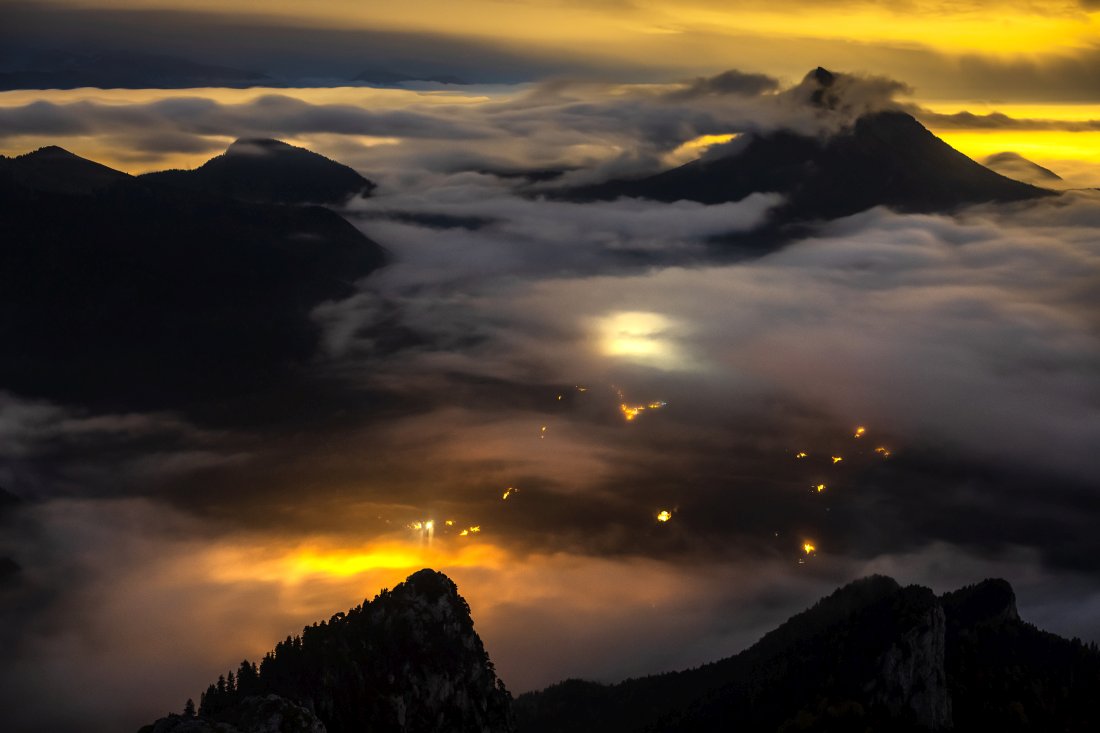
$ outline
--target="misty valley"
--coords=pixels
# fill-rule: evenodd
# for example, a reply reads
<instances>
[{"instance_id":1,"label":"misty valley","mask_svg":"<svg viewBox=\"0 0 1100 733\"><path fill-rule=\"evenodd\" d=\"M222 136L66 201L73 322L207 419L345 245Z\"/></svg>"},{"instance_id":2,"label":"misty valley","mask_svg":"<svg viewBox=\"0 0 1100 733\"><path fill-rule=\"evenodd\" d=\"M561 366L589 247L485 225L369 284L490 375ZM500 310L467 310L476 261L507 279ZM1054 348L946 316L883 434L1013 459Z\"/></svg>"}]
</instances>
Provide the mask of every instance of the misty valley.
<instances>
[{"instance_id":1,"label":"misty valley","mask_svg":"<svg viewBox=\"0 0 1100 733\"><path fill-rule=\"evenodd\" d=\"M322 9L294 47L287 18L255 26L221 10L60 4L56 23L13 3L20 27L0 65L0 635L3 730L174 733L656 733L719 731L1100 731L1100 534L1100 235L1100 183L1087 138L1100 129L1089 108L1056 107L1025 67L1011 67L1034 100L1003 113L990 96L924 98L899 77L802 64L795 73L661 71L611 43L592 67L555 67L541 50L497 45L475 53L465 36L333 28ZM69 40L83 27L103 40L161 30L194 40L197 55L119 43L115 50L20 45L32 35ZM1002 78L969 55L959 60L958 86ZM644 43L677 44L663 24ZM534 15L568 10L534 3Z\"/></svg>"}]
</instances>

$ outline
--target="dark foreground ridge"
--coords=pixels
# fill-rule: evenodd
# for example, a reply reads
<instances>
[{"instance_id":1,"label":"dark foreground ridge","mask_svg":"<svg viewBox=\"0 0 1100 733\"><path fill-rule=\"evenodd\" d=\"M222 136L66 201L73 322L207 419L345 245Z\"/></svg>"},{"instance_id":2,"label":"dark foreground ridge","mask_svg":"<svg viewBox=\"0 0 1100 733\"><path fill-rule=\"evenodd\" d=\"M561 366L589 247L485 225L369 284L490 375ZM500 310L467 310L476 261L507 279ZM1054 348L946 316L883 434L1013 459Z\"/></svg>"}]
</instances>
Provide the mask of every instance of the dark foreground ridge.
<instances>
[{"instance_id":1,"label":"dark foreground ridge","mask_svg":"<svg viewBox=\"0 0 1100 733\"><path fill-rule=\"evenodd\" d=\"M354 282L385 263L384 250L333 210L306 204L369 192L370 182L344 166L304 150L268 141L237 144L195 172L134 177L52 146L14 158L0 157L0 339L6 345L0 358L0 383L21 394L108 409L154 409L192 405L288 383L315 353L320 333L309 312L319 303L353 295Z\"/></svg>"},{"instance_id":2,"label":"dark foreground ridge","mask_svg":"<svg viewBox=\"0 0 1100 733\"><path fill-rule=\"evenodd\" d=\"M710 731L967 731L1100 731L1100 710L1094 697L1100 689L1100 653L1095 646L1045 633L1018 618L1013 590L1004 580L990 580L938 597L925 587L899 585L889 577L873 576L847 585L791 619L738 655L691 670L628 680L612 686L572 679L517 698L515 707L520 733L696 733Z\"/></svg>"},{"instance_id":3,"label":"dark foreground ridge","mask_svg":"<svg viewBox=\"0 0 1100 733\"><path fill-rule=\"evenodd\" d=\"M497 674L473 626L468 607L450 578L427 568L361 606L304 629L302 635L284 640L257 665L246 661L206 690L197 711L169 716L141 729L141 733L443 733L511 733L514 729L510 708L511 698Z\"/></svg>"},{"instance_id":4,"label":"dark foreground ridge","mask_svg":"<svg viewBox=\"0 0 1100 733\"><path fill-rule=\"evenodd\" d=\"M989 580L940 596L921 586L902 587L890 577L872 576L851 583L793 617L740 654L690 670L627 680L613 686L571 679L513 701L496 674L454 583L438 572L422 569L392 590L282 642L257 665L247 662L206 689L197 710L189 700L183 714L168 715L139 733L505 733L636 733L845 731L1064 731L1073 733L1099 730L1100 649L1038 630L1018 617L1013 589L1004 580Z\"/></svg>"}]
</instances>

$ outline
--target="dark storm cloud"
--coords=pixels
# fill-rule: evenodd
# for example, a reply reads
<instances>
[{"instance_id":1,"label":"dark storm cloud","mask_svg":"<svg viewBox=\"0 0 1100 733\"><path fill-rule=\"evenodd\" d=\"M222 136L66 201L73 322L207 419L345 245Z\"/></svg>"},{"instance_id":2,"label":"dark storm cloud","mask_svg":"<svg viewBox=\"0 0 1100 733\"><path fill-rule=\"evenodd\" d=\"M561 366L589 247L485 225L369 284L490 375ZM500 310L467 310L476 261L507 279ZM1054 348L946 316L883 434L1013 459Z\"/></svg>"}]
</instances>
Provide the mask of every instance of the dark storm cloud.
<instances>
[{"instance_id":1,"label":"dark storm cloud","mask_svg":"<svg viewBox=\"0 0 1100 733\"><path fill-rule=\"evenodd\" d=\"M557 73L589 71L607 66L591 60L566 61L561 57L487 40L466 40L443 34L359 29L345 29L283 24L251 15L141 9L132 10L85 8L49 3L5 2L4 23L0 31L0 62L9 70L39 67L58 51L92 54L86 62L93 63L97 52L151 54L265 72L273 80L349 81L359 73L373 69L421 75L447 73L475 83L512 83Z\"/></svg>"},{"instance_id":2,"label":"dark storm cloud","mask_svg":"<svg viewBox=\"0 0 1100 733\"><path fill-rule=\"evenodd\" d=\"M149 152L176 152L184 146L180 135L205 136L213 135L264 136L321 133L419 138L471 139L489 136L491 131L464 126L460 121L444 119L444 115L395 110L378 113L355 105L311 104L286 95L268 94L247 103L223 104L203 97L180 97L144 104L106 105L83 101L64 104L34 102L22 107L8 107L0 110L0 136L109 134L138 136L135 142Z\"/></svg>"},{"instance_id":3,"label":"dark storm cloud","mask_svg":"<svg viewBox=\"0 0 1100 733\"><path fill-rule=\"evenodd\" d=\"M667 93L667 98L673 101L689 100L696 97L734 94L751 96L776 91L779 86L778 80L763 74L742 72L738 70L729 70L710 77L700 77L691 81L684 88Z\"/></svg>"}]
</instances>

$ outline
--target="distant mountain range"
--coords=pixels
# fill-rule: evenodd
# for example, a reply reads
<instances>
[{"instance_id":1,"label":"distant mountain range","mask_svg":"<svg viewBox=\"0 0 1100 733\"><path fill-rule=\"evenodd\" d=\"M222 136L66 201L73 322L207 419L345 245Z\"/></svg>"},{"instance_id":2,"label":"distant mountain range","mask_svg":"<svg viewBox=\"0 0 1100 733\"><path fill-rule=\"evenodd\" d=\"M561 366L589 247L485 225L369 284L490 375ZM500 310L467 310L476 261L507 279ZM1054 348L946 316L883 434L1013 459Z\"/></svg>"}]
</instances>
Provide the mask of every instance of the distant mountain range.
<instances>
[{"instance_id":1,"label":"distant mountain range","mask_svg":"<svg viewBox=\"0 0 1100 733\"><path fill-rule=\"evenodd\" d=\"M246 87L276 84L276 80L261 72L201 63L170 56L120 52L98 52L55 51L38 54L14 67L0 70L0 90L33 89L71 89L84 87L146 89L171 89L205 87Z\"/></svg>"},{"instance_id":2,"label":"distant mountain range","mask_svg":"<svg viewBox=\"0 0 1100 733\"><path fill-rule=\"evenodd\" d=\"M319 330L309 314L318 303L351 296L356 282L385 262L384 250L338 214L317 204L336 205L371 194L375 184L352 169L312 152L274 140L246 138L193 171L166 171L134 177L51 146L13 159L0 156L0 192L6 204L0 211L0 335L7 347L0 354L0 386L20 394L113 409L139 409L190 406L275 389L300 376L318 348ZM780 192L785 199L761 228L730 237L760 254L775 250L816 220L837 218L880 205L903 211L946 211L967 203L1020 201L1055 194L999 175L949 147L905 113L885 111L865 115L834 136L809 137L786 131L747 136L684 166L649 177L556 191L555 196L580 201L633 197L715 203L739 200L755 192ZM490 226L485 218L416 212L377 212L382 216L437 228ZM827 88L831 75L821 70L807 78Z\"/></svg>"},{"instance_id":3,"label":"distant mountain range","mask_svg":"<svg viewBox=\"0 0 1100 733\"><path fill-rule=\"evenodd\" d=\"M119 51L58 50L35 53L17 63L9 60L5 67L0 67L0 90L100 88L143 89L178 89L208 87L231 88L309 86L365 85L385 87L399 87L408 83L428 83L463 85L471 82L445 71L419 72L415 73L396 71L386 68L368 68L349 78L328 78L323 80L301 77L284 77L260 71L203 63L175 56Z\"/></svg>"},{"instance_id":4,"label":"distant mountain range","mask_svg":"<svg viewBox=\"0 0 1100 733\"><path fill-rule=\"evenodd\" d=\"M376 86L399 86L410 82L419 83L432 83L452 85L462 85L469 84L469 82L455 75L444 73L422 74L413 74L393 71L388 69L374 68L376 69L367 69L354 76L351 81Z\"/></svg>"},{"instance_id":5,"label":"distant mountain range","mask_svg":"<svg viewBox=\"0 0 1100 733\"><path fill-rule=\"evenodd\" d=\"M0 163L0 311L0 386L19 393L105 407L133 409L183 405L275 387L293 376L315 353L319 332L309 313L317 303L353 294L354 282L385 263L384 251L334 211L310 204L367 195L374 185L350 169L307 151L272 141L237 142L222 156L195 171L133 177L52 146Z\"/></svg>"},{"instance_id":6,"label":"distant mountain range","mask_svg":"<svg viewBox=\"0 0 1100 733\"><path fill-rule=\"evenodd\" d=\"M446 575L424 569L368 603L304 629L302 634L279 643L258 665L247 661L208 687L199 702L142 729L140 733L482 733L664 733L726 731L952 731L982 733L989 731L1094 731L1100 729L1100 710L1093 696L1100 687L1100 650L1041 631L1019 619L1012 587L1004 580L989 580L940 596L921 586L903 587L890 578L875 575L849 584L787 621L742 653L695 669L628 680L612 686L572 679L511 700L473 628L468 607Z\"/></svg>"}]
</instances>

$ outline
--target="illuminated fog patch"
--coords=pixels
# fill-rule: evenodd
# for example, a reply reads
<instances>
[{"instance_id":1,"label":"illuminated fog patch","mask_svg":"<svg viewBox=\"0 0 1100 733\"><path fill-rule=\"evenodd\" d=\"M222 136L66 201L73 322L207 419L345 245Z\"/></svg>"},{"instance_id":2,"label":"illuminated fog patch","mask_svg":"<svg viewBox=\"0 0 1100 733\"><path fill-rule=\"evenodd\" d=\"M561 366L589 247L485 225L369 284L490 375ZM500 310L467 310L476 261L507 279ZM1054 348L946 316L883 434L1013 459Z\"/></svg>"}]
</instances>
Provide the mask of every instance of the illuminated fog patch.
<instances>
[{"instance_id":1,"label":"illuminated fog patch","mask_svg":"<svg viewBox=\"0 0 1100 733\"><path fill-rule=\"evenodd\" d=\"M684 329L679 323L670 317L655 312L623 311L614 313L598 320L599 350L603 355L619 360L665 370L687 370L696 367L679 340L677 335Z\"/></svg>"}]
</instances>

